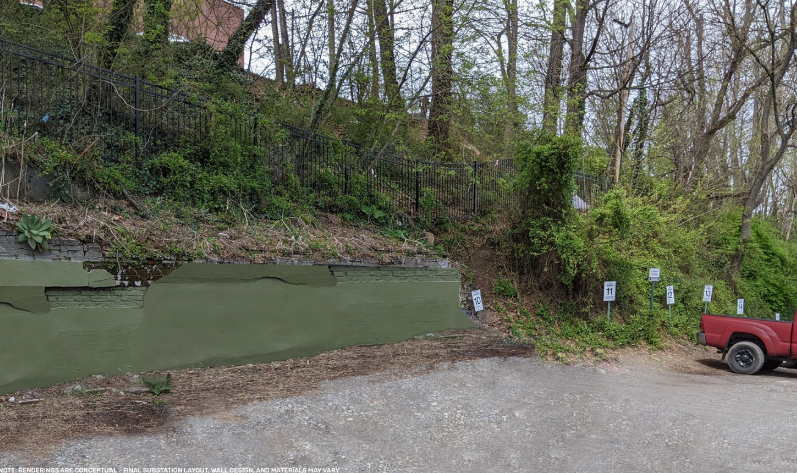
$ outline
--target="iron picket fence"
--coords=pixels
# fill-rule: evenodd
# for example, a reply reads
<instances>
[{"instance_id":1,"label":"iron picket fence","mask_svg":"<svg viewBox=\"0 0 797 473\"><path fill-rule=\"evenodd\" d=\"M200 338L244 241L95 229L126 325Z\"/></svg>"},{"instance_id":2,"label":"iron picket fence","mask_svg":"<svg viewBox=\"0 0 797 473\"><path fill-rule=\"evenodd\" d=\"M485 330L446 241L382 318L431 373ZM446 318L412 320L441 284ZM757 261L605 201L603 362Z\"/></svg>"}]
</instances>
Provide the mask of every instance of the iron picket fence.
<instances>
[{"instance_id":1,"label":"iron picket fence","mask_svg":"<svg viewBox=\"0 0 797 473\"><path fill-rule=\"evenodd\" d=\"M169 89L147 81L53 54L0 38L0 132L29 138L33 133L86 149L97 146L105 159L114 160L126 153L138 160L148 159L166 151L199 144L209 136L212 121L225 113L213 109L200 98L182 91ZM341 199L347 196L414 216L466 218L479 213L517 208L520 200L512 185L516 172L516 163L509 158L492 162L450 163L415 160L402 156L376 152L349 142L313 133L288 125L268 126L258 122L258 115L243 113L226 115L225 132L242 145L254 146L275 181L291 173L325 205L339 208ZM611 184L601 177L576 173L576 208L589 208Z\"/></svg>"}]
</instances>

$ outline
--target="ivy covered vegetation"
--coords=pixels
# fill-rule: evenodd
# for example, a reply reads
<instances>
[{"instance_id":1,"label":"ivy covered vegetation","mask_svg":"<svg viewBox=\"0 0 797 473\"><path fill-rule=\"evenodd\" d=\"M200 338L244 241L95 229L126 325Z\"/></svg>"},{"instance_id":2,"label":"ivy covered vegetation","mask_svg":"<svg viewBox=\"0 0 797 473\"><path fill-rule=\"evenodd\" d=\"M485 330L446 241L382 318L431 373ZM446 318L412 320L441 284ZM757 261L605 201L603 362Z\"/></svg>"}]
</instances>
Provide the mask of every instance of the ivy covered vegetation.
<instances>
[{"instance_id":1,"label":"ivy covered vegetation","mask_svg":"<svg viewBox=\"0 0 797 473\"><path fill-rule=\"evenodd\" d=\"M740 248L741 205L735 204L708 204L683 193L669 181L651 179L645 192L618 186L610 190L590 212L578 212L572 208L572 168L584 155L577 140L564 136L521 146L517 157L524 165L515 186L524 196L523 206L506 229L496 233L487 225L473 227L474 234L484 233L503 256L511 262L512 278L500 277L493 284L494 308L502 314L512 335L535 342L542 352L566 358L566 353L602 353L602 349L643 342L660 347L666 334L694 338L704 306L702 299L704 285L714 285L714 298L708 307L711 313L736 314L737 298L745 298L745 316L772 318L777 311L790 321L797 307L797 245L783 236L784 222L771 218L753 218L753 235L745 250L745 259L737 272L732 263ZM607 320L607 305L602 300L604 281L617 281L617 299L612 305L611 320ZM647 281L648 268L661 268L661 279L655 287L653 310L650 310L651 283ZM664 291L668 285L674 286L676 302L669 314Z\"/></svg>"},{"instance_id":2,"label":"ivy covered vegetation","mask_svg":"<svg viewBox=\"0 0 797 473\"><path fill-rule=\"evenodd\" d=\"M418 20L405 38L397 38L388 10L353 8L340 0L314 12L316 2L291 2L315 27L275 38L273 66L265 77L236 67L237 51L218 52L201 43L169 43L170 1L145 0L141 36L132 31L133 2L52 1L42 10L0 1L0 36L183 91L213 112L200 133L163 119L179 138L143 156L144 141L124 127L102 122L85 132L78 120L59 136L30 131L29 124L9 111L23 88L0 81L0 133L4 168L31 168L48 179L50 200L92 208L103 200L126 200L141 221L158 222L165 228L178 222L191 232L208 223L214 230L203 237L208 248L220 247L230 227L266 246L276 243L261 234L268 222L285 226L293 243L302 237L286 222L293 218L319 227L321 212L337 213L355 231L366 228L398 242L425 240L427 249L479 268L479 258L496 258L500 271L464 275L481 283L490 310L497 312L514 338L534 342L542 352L566 359L569 353L601 355L603 349L639 343L661 346L667 336L694 337L703 308L702 286L714 285L711 313L735 314L736 298L745 298L746 316L790 318L797 308L797 246L794 242L795 188L794 115L784 115L795 99L793 58L795 35L772 34L766 42L747 34L773 25L767 18L796 21L794 2L736 5L740 12L703 12L717 21L699 22L701 28L737 28L718 16L740 13L739 31L711 30L704 64L671 64L672 42L653 38L653 32L612 30L585 23L598 16L579 11L572 26L564 12L549 12L544 5L530 24L554 27L531 34L540 45L518 33L518 17L533 15L515 2L479 2L468 18L452 7L429 12L429 2L411 2ZM515 176L479 190L479 197L510 193L518 197L516 206L495 206L465 221L439 211L443 199L425 182L410 190L402 187L368 188L368 180L381 178L383 171L369 166L351 175L312 169L313 185L303 185L304 170L263 161L265 157L304 143L286 141L285 129L279 122L355 143L370 151L388 151L417 160L434 160L466 166L475 161L490 169L499 158L514 158ZM583 51L573 50L565 82L562 49L584 43L605 51L589 59L613 58L619 50L636 61L621 80L608 74L618 70L616 58L605 64L585 64ZM587 197L574 184L575 171L607 175L615 186L585 208L574 209L574 197ZM130 233L118 233L114 248L127 258L145 258L157 255ZM243 118L258 122L264 140L241 140L236 133ZM35 117L36 127L74 113L79 104L69 104ZM255 0L241 28L258 27L268 16L256 7L274 3ZM328 259L354 252L314 239L309 246ZM617 281L617 295L609 321L602 297L603 281ZM11 170L0 184L0 198L15 200L19 182ZM394 57L412 50L429 62L420 69L405 57L403 79ZM333 139L327 150L332 161L351 156L351 148ZM532 71L545 63L560 76L534 84ZM206 255L201 246L188 251L172 241L168 252L194 258ZM651 311L648 268L662 268ZM276 2L274 32L287 27L283 2ZM622 2L591 2L588 8L607 8L623 18ZM669 312L663 298L666 285L675 286L676 303ZM766 56L783 71L757 76ZM575 31L607 37L565 41ZM466 45L500 38L491 50ZM24 66L6 70L29 83ZM492 52L499 53L500 66L485 64ZM423 212L407 212L407 201L416 201ZM769 123L749 119L766 109ZM639 44L612 43L627 37L641 38ZM316 26L334 23L327 38ZM240 31L233 37L247 41L253 31ZM460 186L472 186L470 176L462 174ZM304 37L306 51L290 42ZM741 42L728 51L727 36ZM511 36L505 56L503 34ZM432 29L429 17L445 27ZM770 52L751 56L760 47Z\"/></svg>"}]
</instances>

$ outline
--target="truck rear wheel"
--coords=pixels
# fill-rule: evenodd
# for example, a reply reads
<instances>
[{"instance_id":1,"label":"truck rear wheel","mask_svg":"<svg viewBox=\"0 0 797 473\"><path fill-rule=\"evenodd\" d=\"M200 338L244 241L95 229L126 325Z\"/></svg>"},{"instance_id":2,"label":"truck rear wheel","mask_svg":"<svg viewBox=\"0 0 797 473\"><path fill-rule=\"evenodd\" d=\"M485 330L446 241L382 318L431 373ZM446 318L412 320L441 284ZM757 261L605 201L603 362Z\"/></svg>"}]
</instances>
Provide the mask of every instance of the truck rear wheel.
<instances>
[{"instance_id":1,"label":"truck rear wheel","mask_svg":"<svg viewBox=\"0 0 797 473\"><path fill-rule=\"evenodd\" d=\"M765 361L764 353L760 347L754 343L745 341L734 344L728 351L728 363L730 367L734 372L742 374L753 374L759 371L762 367Z\"/></svg>"}]
</instances>

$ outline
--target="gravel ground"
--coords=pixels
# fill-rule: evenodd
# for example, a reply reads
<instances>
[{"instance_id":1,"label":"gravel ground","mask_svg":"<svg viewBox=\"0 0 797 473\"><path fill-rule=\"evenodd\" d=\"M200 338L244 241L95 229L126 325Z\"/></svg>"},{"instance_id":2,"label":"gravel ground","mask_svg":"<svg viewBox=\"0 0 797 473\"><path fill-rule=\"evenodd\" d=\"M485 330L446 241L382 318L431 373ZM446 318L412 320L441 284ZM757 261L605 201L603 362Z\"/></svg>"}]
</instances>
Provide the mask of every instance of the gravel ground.
<instances>
[{"instance_id":1,"label":"gravel ground","mask_svg":"<svg viewBox=\"0 0 797 473\"><path fill-rule=\"evenodd\" d=\"M794 471L797 467L792 416L797 370L780 369L766 375L746 376L732 374L715 360L719 356L703 351L700 359L670 361L665 354L620 357L620 361L592 365L568 366L526 358L495 358L441 365L430 373L402 377L382 374L325 381L316 392L289 398L251 404L212 415L185 418L165 432L135 436L118 435L68 442L40 458L0 452L0 467L113 467L118 469L134 467L233 467L305 469L331 466L341 472L382 471L452 472L565 471Z\"/></svg>"}]
</instances>

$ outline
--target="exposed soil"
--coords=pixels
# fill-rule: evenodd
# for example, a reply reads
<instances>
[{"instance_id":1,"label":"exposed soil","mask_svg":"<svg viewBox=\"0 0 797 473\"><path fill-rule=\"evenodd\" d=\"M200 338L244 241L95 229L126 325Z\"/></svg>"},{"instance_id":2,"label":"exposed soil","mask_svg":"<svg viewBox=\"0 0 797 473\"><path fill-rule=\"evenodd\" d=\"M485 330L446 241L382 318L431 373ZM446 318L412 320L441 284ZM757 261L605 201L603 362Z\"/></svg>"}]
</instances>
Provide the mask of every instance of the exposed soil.
<instances>
[{"instance_id":1,"label":"exposed soil","mask_svg":"<svg viewBox=\"0 0 797 473\"><path fill-rule=\"evenodd\" d=\"M14 394L15 400L42 399L40 403L23 405L7 402L8 396L0 397L0 450L9 449L30 453L48 451L64 441L100 434L134 434L167 430L174 421L187 416L215 413L249 403L295 396L317 389L319 382L347 377L380 373L390 376L409 376L430 371L438 364L494 357L528 357L535 353L530 345L506 344L495 330L476 329L467 331L452 331L390 345L358 346L325 353L312 357L264 364L229 367L192 369L170 372L172 391L156 397L149 393L130 394L131 387L142 388L139 376L130 374L114 377L91 377L81 381L66 383ZM66 394L76 384L87 390L104 388L108 390L98 394ZM151 376L162 376L167 373L147 373Z\"/></svg>"}]
</instances>

